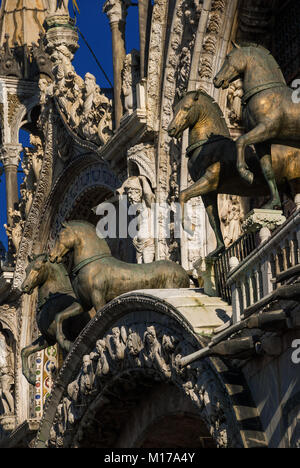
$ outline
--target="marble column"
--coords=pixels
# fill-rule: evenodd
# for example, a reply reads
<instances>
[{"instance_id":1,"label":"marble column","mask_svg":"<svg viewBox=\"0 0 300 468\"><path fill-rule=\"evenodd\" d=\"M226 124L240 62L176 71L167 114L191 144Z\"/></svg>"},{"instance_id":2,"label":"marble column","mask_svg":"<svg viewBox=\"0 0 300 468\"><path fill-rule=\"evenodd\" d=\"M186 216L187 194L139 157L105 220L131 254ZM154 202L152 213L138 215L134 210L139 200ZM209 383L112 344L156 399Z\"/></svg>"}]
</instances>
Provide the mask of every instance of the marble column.
<instances>
[{"instance_id":1,"label":"marble column","mask_svg":"<svg viewBox=\"0 0 300 468\"><path fill-rule=\"evenodd\" d=\"M126 55L125 40L125 27L126 23L127 9L131 2L127 0L108 0L104 3L103 12L106 13L109 19L112 36L113 62L114 78L114 100L115 122L116 129L119 127L121 118L123 114L122 94L122 71Z\"/></svg>"},{"instance_id":2,"label":"marble column","mask_svg":"<svg viewBox=\"0 0 300 468\"><path fill-rule=\"evenodd\" d=\"M151 7L151 0L138 0L139 16L139 23L140 45L140 52L141 74L141 78L145 78L146 49L146 39L148 30L149 14Z\"/></svg>"},{"instance_id":3,"label":"marble column","mask_svg":"<svg viewBox=\"0 0 300 468\"><path fill-rule=\"evenodd\" d=\"M10 215L10 212L18 209L19 201L18 184L18 180L17 173L20 160L20 154L24 147L20 144L6 144L1 148L0 157L4 167L6 182L7 215L8 226L12 226L12 219Z\"/></svg>"}]
</instances>

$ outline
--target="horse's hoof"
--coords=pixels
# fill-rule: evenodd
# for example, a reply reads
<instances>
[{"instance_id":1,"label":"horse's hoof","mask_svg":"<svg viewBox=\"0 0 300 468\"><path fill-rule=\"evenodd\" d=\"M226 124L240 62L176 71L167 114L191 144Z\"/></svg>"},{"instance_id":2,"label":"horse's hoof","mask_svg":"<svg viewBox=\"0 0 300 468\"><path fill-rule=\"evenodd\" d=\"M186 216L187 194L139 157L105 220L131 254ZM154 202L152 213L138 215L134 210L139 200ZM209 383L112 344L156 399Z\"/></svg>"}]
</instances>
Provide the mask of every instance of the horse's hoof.
<instances>
[{"instance_id":1,"label":"horse's hoof","mask_svg":"<svg viewBox=\"0 0 300 468\"><path fill-rule=\"evenodd\" d=\"M221 246L223 247L220 247L216 249L212 252L207 255L207 259L208 258L215 260L218 259L218 258L220 255L221 254L225 251L225 246Z\"/></svg>"},{"instance_id":2,"label":"horse's hoof","mask_svg":"<svg viewBox=\"0 0 300 468\"><path fill-rule=\"evenodd\" d=\"M282 206L280 201L272 201L268 203L264 205L263 205L262 209L269 210L279 210L283 207Z\"/></svg>"}]
</instances>

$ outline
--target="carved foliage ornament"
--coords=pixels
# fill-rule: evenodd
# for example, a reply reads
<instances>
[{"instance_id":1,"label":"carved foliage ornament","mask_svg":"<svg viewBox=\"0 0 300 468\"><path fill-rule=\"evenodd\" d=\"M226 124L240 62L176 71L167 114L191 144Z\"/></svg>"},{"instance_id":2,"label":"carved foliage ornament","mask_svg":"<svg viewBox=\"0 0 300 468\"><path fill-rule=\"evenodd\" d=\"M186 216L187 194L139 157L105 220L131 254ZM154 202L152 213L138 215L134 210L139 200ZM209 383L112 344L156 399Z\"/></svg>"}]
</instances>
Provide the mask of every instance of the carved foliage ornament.
<instances>
[{"instance_id":1,"label":"carved foliage ornament","mask_svg":"<svg viewBox=\"0 0 300 468\"><path fill-rule=\"evenodd\" d=\"M97 147L104 145L112 135L112 102L101 92L100 88L96 83L96 79L92 74L87 73L84 80L76 73L72 64L74 48L73 43L68 45L67 41L58 43L52 42L48 37L46 48L54 65L52 71L54 78L54 84L50 84L43 78L39 81L40 93L40 99L42 107L41 122L45 121L48 110L47 102L52 98L55 100L65 124L70 131L84 141L89 141Z\"/></svg>"}]
</instances>

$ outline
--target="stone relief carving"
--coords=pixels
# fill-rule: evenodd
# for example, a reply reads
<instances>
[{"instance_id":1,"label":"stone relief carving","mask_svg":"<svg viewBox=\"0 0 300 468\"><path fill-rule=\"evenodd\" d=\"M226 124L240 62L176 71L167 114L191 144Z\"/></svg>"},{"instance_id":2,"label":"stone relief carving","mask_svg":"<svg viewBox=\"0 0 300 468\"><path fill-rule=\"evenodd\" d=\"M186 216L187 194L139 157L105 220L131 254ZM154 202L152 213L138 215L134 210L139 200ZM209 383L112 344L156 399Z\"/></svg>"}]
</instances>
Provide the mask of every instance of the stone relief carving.
<instances>
[{"instance_id":1,"label":"stone relief carving","mask_svg":"<svg viewBox=\"0 0 300 468\"><path fill-rule=\"evenodd\" d=\"M150 235L153 233L152 204L154 203L155 197L149 182L145 176L134 176L128 178L123 184L121 188L117 191L120 196L127 195L130 205L134 206L136 210L138 229L138 235L133 238L133 243L137 253L137 263L150 263L154 261L155 257L155 247L154 238Z\"/></svg>"},{"instance_id":2,"label":"stone relief carving","mask_svg":"<svg viewBox=\"0 0 300 468\"><path fill-rule=\"evenodd\" d=\"M242 100L244 93L243 88L243 84L242 80L237 80L229 86L227 98L227 117L230 125L236 128L241 127L242 123Z\"/></svg>"},{"instance_id":3,"label":"stone relief carving","mask_svg":"<svg viewBox=\"0 0 300 468\"><path fill-rule=\"evenodd\" d=\"M125 112L131 112L137 107L136 92L136 86L140 80L140 55L138 51L134 49L127 55L124 61L124 66L122 72L122 89L124 100L124 104Z\"/></svg>"},{"instance_id":4,"label":"stone relief carving","mask_svg":"<svg viewBox=\"0 0 300 468\"><path fill-rule=\"evenodd\" d=\"M12 221L12 225L10 226L9 227L6 223L4 226L7 235L10 243L11 243L15 250L15 252L18 252L22 237L23 233L24 225L25 224L20 211L18 210L12 210L11 207L8 211L9 216L10 216ZM16 254L14 254L15 258Z\"/></svg>"},{"instance_id":5,"label":"stone relief carving","mask_svg":"<svg viewBox=\"0 0 300 468\"><path fill-rule=\"evenodd\" d=\"M228 247L234 243L243 233L242 229L242 225L246 214L241 203L240 197L233 195L226 195L222 197L220 214L220 218L222 223L222 227L224 242L226 247Z\"/></svg>"},{"instance_id":6,"label":"stone relief carving","mask_svg":"<svg viewBox=\"0 0 300 468\"><path fill-rule=\"evenodd\" d=\"M84 140L89 140L97 146L101 146L105 144L112 135L112 102L101 92L100 88L96 83L96 79L92 74L87 73L84 80L77 74L72 64L74 56L74 45L71 46L64 43L57 44L48 40L46 44L46 49L50 56L53 66L52 72L54 77L54 83L50 84L43 78L39 81L40 93L40 97L42 108L41 122L44 121L43 115L47 115L47 103L49 99L54 98L64 118L65 123L67 124L71 131Z\"/></svg>"},{"instance_id":7,"label":"stone relief carving","mask_svg":"<svg viewBox=\"0 0 300 468\"><path fill-rule=\"evenodd\" d=\"M39 178L42 165L44 151L41 139L39 136L32 134L30 136L30 143L34 146L24 148L24 153L23 157L22 166L24 173L24 180L21 185L20 192L21 193L20 210L22 214L23 219L26 219L29 213L31 208L34 195Z\"/></svg>"},{"instance_id":8,"label":"stone relief carving","mask_svg":"<svg viewBox=\"0 0 300 468\"><path fill-rule=\"evenodd\" d=\"M202 48L203 48L199 65L199 77L201 81L201 85L205 90L209 92L209 88L213 77L214 71L214 63L216 55L216 49L218 37L220 33L223 22L223 18L227 5L227 0L214 0L212 3L211 10L209 14L208 24L206 29Z\"/></svg>"},{"instance_id":9,"label":"stone relief carving","mask_svg":"<svg viewBox=\"0 0 300 468\"><path fill-rule=\"evenodd\" d=\"M191 62L191 54L193 49L199 16L200 11L194 1L185 0L176 3L176 11L174 15L170 40L170 46L167 58L165 81L163 89L162 104L162 112L158 161L159 186L158 197L158 202L163 203L167 200L173 200L176 190L177 175L181 152L180 147L175 146L172 140L167 133L167 129L173 117L173 107L176 102L177 94L180 96L186 91L188 84ZM178 245L174 241L172 232L170 242L165 239L164 232L165 220L162 212L158 219L158 226L159 232L158 239L158 258L169 258L171 254L174 259L178 260L179 252Z\"/></svg>"},{"instance_id":10,"label":"stone relief carving","mask_svg":"<svg viewBox=\"0 0 300 468\"><path fill-rule=\"evenodd\" d=\"M213 375L209 366L205 361L201 361L195 368L180 368L179 363L183 349L186 345L184 340L166 327L162 328L159 324L140 323L139 325L116 326L103 337L96 342L95 349L89 354L83 356L81 370L73 382L68 385L67 390L57 409L56 417L50 433L49 447L79 447L83 436L81 423L86 429L93 417L95 408L92 404L97 394L104 392L100 400L109 403L109 393L106 388L110 381L114 381L114 395L117 390L117 375L121 378L124 372L136 369L140 374L150 372L153 380L153 371L157 376L156 380L166 381L171 380L193 401L202 413L202 415L218 445L224 447L239 442L231 440L229 435L231 422L224 416L228 411L229 406L223 391Z\"/></svg>"},{"instance_id":11,"label":"stone relief carving","mask_svg":"<svg viewBox=\"0 0 300 468\"><path fill-rule=\"evenodd\" d=\"M4 416L10 415L14 413L14 401L13 392L14 376L13 363L12 350L11 350L6 337L4 333L0 329L0 423L3 423L2 418Z\"/></svg>"}]
</instances>

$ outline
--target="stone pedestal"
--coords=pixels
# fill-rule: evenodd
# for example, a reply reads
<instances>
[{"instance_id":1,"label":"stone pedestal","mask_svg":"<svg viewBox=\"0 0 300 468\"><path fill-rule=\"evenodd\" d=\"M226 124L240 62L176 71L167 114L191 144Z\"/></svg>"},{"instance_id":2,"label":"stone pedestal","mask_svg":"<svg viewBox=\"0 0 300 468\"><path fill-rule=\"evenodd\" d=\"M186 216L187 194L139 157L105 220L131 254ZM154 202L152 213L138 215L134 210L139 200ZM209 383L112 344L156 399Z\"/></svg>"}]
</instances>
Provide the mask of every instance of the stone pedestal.
<instances>
[{"instance_id":1,"label":"stone pedestal","mask_svg":"<svg viewBox=\"0 0 300 468\"><path fill-rule=\"evenodd\" d=\"M76 31L75 24L74 20L67 15L58 15L56 14L47 16L45 23L46 23L46 33L47 45L48 49L54 48L63 44L66 44L70 51L74 54L79 47L78 42L78 35Z\"/></svg>"},{"instance_id":2,"label":"stone pedestal","mask_svg":"<svg viewBox=\"0 0 300 468\"><path fill-rule=\"evenodd\" d=\"M242 228L245 233L260 231L260 242L264 242L271 236L271 232L284 223L286 219L281 210L255 209L247 215L243 224Z\"/></svg>"}]
</instances>

